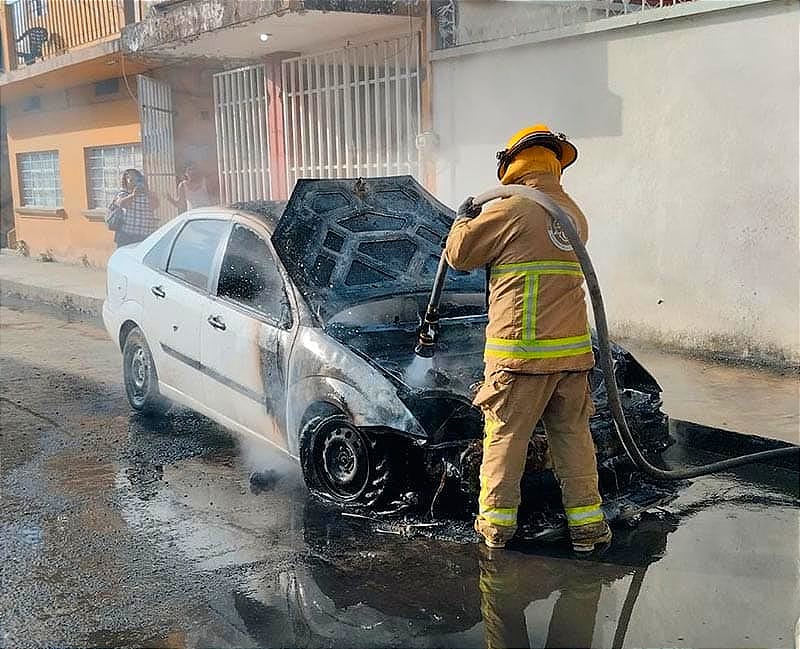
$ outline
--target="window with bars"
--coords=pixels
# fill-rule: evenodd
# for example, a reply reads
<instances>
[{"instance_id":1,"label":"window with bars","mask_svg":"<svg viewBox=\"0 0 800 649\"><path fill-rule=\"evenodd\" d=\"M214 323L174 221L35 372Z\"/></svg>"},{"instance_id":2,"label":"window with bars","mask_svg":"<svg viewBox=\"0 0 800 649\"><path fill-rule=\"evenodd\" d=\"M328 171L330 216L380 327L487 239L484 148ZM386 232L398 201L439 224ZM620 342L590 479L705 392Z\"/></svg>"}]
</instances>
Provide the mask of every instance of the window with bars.
<instances>
[{"instance_id":1,"label":"window with bars","mask_svg":"<svg viewBox=\"0 0 800 649\"><path fill-rule=\"evenodd\" d=\"M122 175L126 169L133 168L141 171L143 166L141 145L137 142L132 144L116 145L89 148L85 149L86 163L87 189L88 205L89 209L106 208L120 189Z\"/></svg>"},{"instance_id":2,"label":"window with bars","mask_svg":"<svg viewBox=\"0 0 800 649\"><path fill-rule=\"evenodd\" d=\"M21 153L17 155L18 176L20 181L21 201L22 206L30 206L54 208L63 206L63 200L59 162L59 155L57 151L41 151L39 152Z\"/></svg>"}]
</instances>

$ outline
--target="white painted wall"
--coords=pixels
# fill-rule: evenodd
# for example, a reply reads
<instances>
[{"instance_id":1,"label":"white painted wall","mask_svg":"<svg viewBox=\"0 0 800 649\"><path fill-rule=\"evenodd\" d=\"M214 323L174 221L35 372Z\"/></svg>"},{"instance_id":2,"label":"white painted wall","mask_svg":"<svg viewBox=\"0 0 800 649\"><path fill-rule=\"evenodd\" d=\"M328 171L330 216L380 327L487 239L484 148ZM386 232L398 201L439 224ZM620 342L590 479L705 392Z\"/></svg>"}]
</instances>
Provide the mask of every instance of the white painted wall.
<instances>
[{"instance_id":1,"label":"white painted wall","mask_svg":"<svg viewBox=\"0 0 800 649\"><path fill-rule=\"evenodd\" d=\"M440 140L436 161L438 194L452 205L495 184L494 154L519 127L542 120L573 137L580 151L578 162L564 174L564 187L583 206L592 226L590 248L601 280L614 333L684 348L797 364L800 360L800 255L798 251L798 34L800 3L778 1L490 51L492 43L472 54L434 60L434 120Z\"/></svg>"}]
</instances>

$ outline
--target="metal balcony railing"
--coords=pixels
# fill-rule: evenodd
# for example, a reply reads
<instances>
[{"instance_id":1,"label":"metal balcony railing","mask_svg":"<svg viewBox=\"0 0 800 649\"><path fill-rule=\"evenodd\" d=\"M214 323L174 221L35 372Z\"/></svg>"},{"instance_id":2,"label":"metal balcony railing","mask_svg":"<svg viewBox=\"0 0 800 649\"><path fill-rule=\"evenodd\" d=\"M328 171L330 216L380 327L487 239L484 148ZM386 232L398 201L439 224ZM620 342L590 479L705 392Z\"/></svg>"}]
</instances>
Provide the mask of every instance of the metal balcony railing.
<instances>
[{"instance_id":1,"label":"metal balcony railing","mask_svg":"<svg viewBox=\"0 0 800 649\"><path fill-rule=\"evenodd\" d=\"M94 42L98 42L117 35L123 26L141 20L153 0L2 0L3 18L8 35L9 51L5 62L6 69L12 69L52 57Z\"/></svg>"},{"instance_id":2,"label":"metal balcony railing","mask_svg":"<svg viewBox=\"0 0 800 649\"><path fill-rule=\"evenodd\" d=\"M565 27L584 22L589 22L594 20L638 13L670 7L697 0L593 0L587 1L583 0L573 0L569 2L561 2L556 5L557 10L556 15L559 21L558 27Z\"/></svg>"},{"instance_id":3,"label":"metal balcony railing","mask_svg":"<svg viewBox=\"0 0 800 649\"><path fill-rule=\"evenodd\" d=\"M459 5L468 0L431 0L432 12L438 32L434 49L442 49L472 42L469 38L499 38L498 32L502 35L509 36L574 26L578 24L614 17L660 10L697 0L539 0L535 2L503 3L507 7L517 5L521 15L526 15L530 23L510 24L506 33L501 29L491 29L487 30L475 29L466 34L459 26ZM536 18L532 21L532 7L537 13ZM508 14L504 14L504 19L509 20ZM486 36L487 32L491 32L494 36Z\"/></svg>"}]
</instances>

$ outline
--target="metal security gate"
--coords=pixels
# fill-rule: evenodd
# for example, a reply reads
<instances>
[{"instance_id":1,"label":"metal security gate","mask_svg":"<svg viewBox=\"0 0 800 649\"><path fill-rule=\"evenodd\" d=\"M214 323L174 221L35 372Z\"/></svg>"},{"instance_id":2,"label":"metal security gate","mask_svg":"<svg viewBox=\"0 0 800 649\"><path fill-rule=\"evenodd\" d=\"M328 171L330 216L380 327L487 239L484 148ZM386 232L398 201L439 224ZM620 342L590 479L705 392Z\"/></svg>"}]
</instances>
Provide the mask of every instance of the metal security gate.
<instances>
[{"instance_id":1,"label":"metal security gate","mask_svg":"<svg viewBox=\"0 0 800 649\"><path fill-rule=\"evenodd\" d=\"M265 70L262 64L214 74L213 87L221 201L225 203L271 198L267 117L267 100Z\"/></svg>"},{"instance_id":2,"label":"metal security gate","mask_svg":"<svg viewBox=\"0 0 800 649\"><path fill-rule=\"evenodd\" d=\"M418 175L419 155L416 144L420 116L419 33L413 33L396 39L350 47L322 54L287 59L282 62L283 109L288 185L290 190L299 177L329 178L407 174Z\"/></svg>"},{"instance_id":3,"label":"metal security gate","mask_svg":"<svg viewBox=\"0 0 800 649\"><path fill-rule=\"evenodd\" d=\"M166 195L174 196L176 189L176 180L174 156L173 125L173 114L171 90L169 85L143 75L138 75L137 84L142 145L143 172L146 178L150 190L160 198L160 204L155 213L162 222L171 219L177 214L177 210L167 200L162 199Z\"/></svg>"}]
</instances>

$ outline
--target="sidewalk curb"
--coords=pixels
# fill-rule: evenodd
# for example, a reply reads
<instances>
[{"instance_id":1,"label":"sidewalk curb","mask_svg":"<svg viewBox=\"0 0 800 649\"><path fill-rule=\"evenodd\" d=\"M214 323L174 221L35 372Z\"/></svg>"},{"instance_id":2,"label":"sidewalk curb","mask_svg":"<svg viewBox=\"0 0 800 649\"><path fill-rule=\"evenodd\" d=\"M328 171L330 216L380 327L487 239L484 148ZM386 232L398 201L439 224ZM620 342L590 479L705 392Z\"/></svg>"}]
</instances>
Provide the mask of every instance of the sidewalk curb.
<instances>
[{"instance_id":1,"label":"sidewalk curb","mask_svg":"<svg viewBox=\"0 0 800 649\"><path fill-rule=\"evenodd\" d=\"M14 298L33 303L43 304L48 306L82 314L93 318L102 319L103 299L72 293L62 290L52 288L36 286L10 280L1 280L0 285L0 298Z\"/></svg>"}]
</instances>

